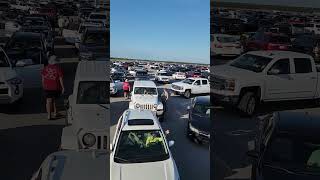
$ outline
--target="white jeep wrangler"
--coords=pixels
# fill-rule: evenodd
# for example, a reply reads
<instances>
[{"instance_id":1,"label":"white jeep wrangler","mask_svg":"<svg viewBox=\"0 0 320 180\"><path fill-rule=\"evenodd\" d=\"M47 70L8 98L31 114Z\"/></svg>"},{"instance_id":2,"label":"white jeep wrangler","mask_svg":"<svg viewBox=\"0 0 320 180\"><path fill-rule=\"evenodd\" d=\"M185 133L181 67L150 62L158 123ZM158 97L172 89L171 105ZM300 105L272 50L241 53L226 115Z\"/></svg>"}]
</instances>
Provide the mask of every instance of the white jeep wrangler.
<instances>
[{"instance_id":1,"label":"white jeep wrangler","mask_svg":"<svg viewBox=\"0 0 320 180\"><path fill-rule=\"evenodd\" d=\"M163 119L164 112L164 108L160 98L156 84L152 81L135 81L133 87L133 89L131 95L131 100L129 104L129 108L132 109L144 109L149 110L153 112L158 116L160 121L164 120Z\"/></svg>"},{"instance_id":2,"label":"white jeep wrangler","mask_svg":"<svg viewBox=\"0 0 320 180\"><path fill-rule=\"evenodd\" d=\"M67 122L68 126L63 129L61 140L61 149L106 149L109 135L109 110L110 104L108 95L109 87L109 78L106 73L107 63L106 61L81 61L78 66L74 83L73 94L69 96L67 104Z\"/></svg>"}]
</instances>

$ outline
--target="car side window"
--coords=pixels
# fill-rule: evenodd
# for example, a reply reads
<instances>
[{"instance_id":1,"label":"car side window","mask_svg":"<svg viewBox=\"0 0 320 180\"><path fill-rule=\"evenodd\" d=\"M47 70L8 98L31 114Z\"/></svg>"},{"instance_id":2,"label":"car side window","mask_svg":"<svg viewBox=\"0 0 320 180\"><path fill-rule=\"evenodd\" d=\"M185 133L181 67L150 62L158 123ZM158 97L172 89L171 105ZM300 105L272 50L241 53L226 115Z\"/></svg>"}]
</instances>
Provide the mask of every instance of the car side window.
<instances>
[{"instance_id":1,"label":"car side window","mask_svg":"<svg viewBox=\"0 0 320 180\"><path fill-rule=\"evenodd\" d=\"M280 59L275 63L274 63L270 69L269 68L268 74L290 74L290 63L289 59Z\"/></svg>"},{"instance_id":2,"label":"car side window","mask_svg":"<svg viewBox=\"0 0 320 180\"><path fill-rule=\"evenodd\" d=\"M208 81L206 80L202 80L202 85L207 85L208 83Z\"/></svg>"},{"instance_id":3,"label":"car side window","mask_svg":"<svg viewBox=\"0 0 320 180\"><path fill-rule=\"evenodd\" d=\"M201 85L200 82L200 80L196 80L198 81L195 81L194 85L198 86Z\"/></svg>"},{"instance_id":4,"label":"car side window","mask_svg":"<svg viewBox=\"0 0 320 180\"><path fill-rule=\"evenodd\" d=\"M312 68L311 61L309 58L295 58L294 61L295 69L295 73L308 73L312 72Z\"/></svg>"}]
</instances>

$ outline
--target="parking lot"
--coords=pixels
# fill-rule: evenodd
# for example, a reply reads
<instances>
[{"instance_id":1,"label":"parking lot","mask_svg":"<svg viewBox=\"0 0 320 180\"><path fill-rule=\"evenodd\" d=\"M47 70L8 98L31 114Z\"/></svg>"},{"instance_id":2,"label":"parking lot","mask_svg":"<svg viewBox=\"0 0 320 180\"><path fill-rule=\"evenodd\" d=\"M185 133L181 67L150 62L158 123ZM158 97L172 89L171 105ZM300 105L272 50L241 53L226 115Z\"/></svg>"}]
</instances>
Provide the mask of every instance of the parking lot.
<instances>
[{"instance_id":1,"label":"parking lot","mask_svg":"<svg viewBox=\"0 0 320 180\"><path fill-rule=\"evenodd\" d=\"M187 106L190 105L190 99L186 99L180 96L172 94L169 98L167 103L167 107L168 111L164 114L164 122L161 123L163 130L168 130L171 132L167 137L168 140L175 140L175 145L171 149L172 154L175 161L177 165L181 180L182 179L190 180L195 179L210 179L210 165L209 148L208 144L197 144L187 137L186 132L188 115ZM126 109L128 109L129 101L122 97L122 91L118 95L111 97L111 139L112 139L119 118ZM161 94L162 88L170 88L170 84L162 85L164 84L158 84L159 91ZM117 87L121 90L121 82Z\"/></svg>"}]
</instances>

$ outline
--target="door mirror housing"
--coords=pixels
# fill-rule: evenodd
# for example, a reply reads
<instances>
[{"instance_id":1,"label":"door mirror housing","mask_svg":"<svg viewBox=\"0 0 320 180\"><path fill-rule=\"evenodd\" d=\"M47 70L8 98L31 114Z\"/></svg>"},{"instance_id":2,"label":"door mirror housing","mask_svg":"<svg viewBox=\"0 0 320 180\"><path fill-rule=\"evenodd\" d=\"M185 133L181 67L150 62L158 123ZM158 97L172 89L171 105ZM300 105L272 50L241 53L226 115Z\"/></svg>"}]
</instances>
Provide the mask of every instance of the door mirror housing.
<instances>
[{"instance_id":1,"label":"door mirror housing","mask_svg":"<svg viewBox=\"0 0 320 180\"><path fill-rule=\"evenodd\" d=\"M169 148L173 147L175 143L175 142L171 140L170 142L169 140L169 145L168 143Z\"/></svg>"},{"instance_id":2,"label":"door mirror housing","mask_svg":"<svg viewBox=\"0 0 320 180\"><path fill-rule=\"evenodd\" d=\"M21 59L23 60L18 60L16 64L17 67L22 67L30 65L33 65L34 64L32 60L33 59Z\"/></svg>"},{"instance_id":3,"label":"door mirror housing","mask_svg":"<svg viewBox=\"0 0 320 180\"><path fill-rule=\"evenodd\" d=\"M280 70L278 69L271 69L268 71L268 75L278 75L280 72Z\"/></svg>"}]
</instances>

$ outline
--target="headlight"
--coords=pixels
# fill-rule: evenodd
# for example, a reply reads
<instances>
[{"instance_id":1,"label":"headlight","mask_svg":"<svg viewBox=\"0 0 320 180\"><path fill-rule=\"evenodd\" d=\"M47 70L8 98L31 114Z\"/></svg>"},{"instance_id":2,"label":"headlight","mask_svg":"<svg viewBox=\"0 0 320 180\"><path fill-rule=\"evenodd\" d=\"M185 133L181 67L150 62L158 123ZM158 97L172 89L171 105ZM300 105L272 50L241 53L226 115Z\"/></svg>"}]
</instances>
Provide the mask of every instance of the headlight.
<instances>
[{"instance_id":1,"label":"headlight","mask_svg":"<svg viewBox=\"0 0 320 180\"><path fill-rule=\"evenodd\" d=\"M196 133L199 133L199 130L195 128L195 127L190 124L190 130Z\"/></svg>"},{"instance_id":2,"label":"headlight","mask_svg":"<svg viewBox=\"0 0 320 180\"><path fill-rule=\"evenodd\" d=\"M136 103L138 104L135 104L135 108L139 109L140 108L140 104Z\"/></svg>"},{"instance_id":3,"label":"headlight","mask_svg":"<svg viewBox=\"0 0 320 180\"><path fill-rule=\"evenodd\" d=\"M235 89L235 80L233 79L229 80L226 80L225 83L225 89L227 90L234 91Z\"/></svg>"},{"instance_id":4,"label":"headlight","mask_svg":"<svg viewBox=\"0 0 320 180\"><path fill-rule=\"evenodd\" d=\"M7 80L8 83L12 85L18 85L22 83L22 79L21 79L17 77Z\"/></svg>"},{"instance_id":5,"label":"headlight","mask_svg":"<svg viewBox=\"0 0 320 180\"><path fill-rule=\"evenodd\" d=\"M83 137L83 139L82 140L84 145L88 147L90 147L94 145L96 141L96 137L91 133L86 133Z\"/></svg>"}]
</instances>

